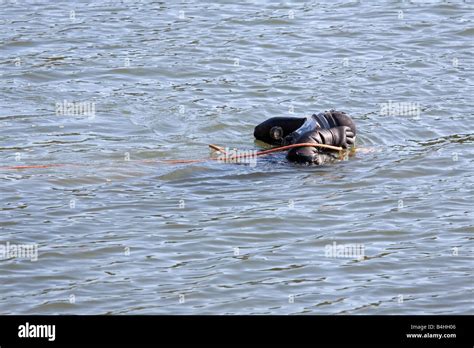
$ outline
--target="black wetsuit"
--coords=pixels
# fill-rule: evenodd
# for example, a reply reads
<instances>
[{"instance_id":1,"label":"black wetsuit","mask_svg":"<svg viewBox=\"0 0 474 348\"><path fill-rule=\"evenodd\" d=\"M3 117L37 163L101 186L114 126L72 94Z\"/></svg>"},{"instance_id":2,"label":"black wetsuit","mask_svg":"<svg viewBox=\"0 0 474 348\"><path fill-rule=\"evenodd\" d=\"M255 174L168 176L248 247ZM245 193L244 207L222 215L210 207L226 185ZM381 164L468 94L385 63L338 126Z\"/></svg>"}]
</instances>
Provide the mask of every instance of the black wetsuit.
<instances>
[{"instance_id":1,"label":"black wetsuit","mask_svg":"<svg viewBox=\"0 0 474 348\"><path fill-rule=\"evenodd\" d=\"M326 112L303 118L287 117L274 117L267 120L255 127L254 135L257 139L273 145L285 145L301 143L309 143L333 145L348 148L355 144L356 132L356 128L354 122L349 116L342 112L331 110ZM328 152L316 147L301 147L290 149L287 155L288 160L295 162L321 164L325 162Z\"/></svg>"}]
</instances>

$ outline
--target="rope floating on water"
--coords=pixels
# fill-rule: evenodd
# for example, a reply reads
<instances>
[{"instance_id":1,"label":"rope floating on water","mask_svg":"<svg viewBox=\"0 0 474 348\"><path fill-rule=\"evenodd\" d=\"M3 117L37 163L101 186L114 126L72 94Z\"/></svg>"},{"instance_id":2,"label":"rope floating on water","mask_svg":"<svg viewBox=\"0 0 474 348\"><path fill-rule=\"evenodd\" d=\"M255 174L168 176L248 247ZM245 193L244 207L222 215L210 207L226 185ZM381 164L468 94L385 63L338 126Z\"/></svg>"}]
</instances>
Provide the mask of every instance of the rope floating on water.
<instances>
[{"instance_id":1,"label":"rope floating on water","mask_svg":"<svg viewBox=\"0 0 474 348\"><path fill-rule=\"evenodd\" d=\"M222 157L204 159L188 160L164 160L164 162L172 164L187 163L195 163L202 162L210 160L221 161L225 162L243 158L248 159L257 156L262 156L270 154L287 150L292 148L305 147L317 147L335 151L341 152L345 149L336 146L323 144L305 143L301 143L297 144L293 144L274 148L266 150L259 151L255 153L248 153L237 155L230 155L232 156L222 158ZM209 147L212 149L227 155L227 153L223 147L213 144L209 144Z\"/></svg>"},{"instance_id":2,"label":"rope floating on water","mask_svg":"<svg viewBox=\"0 0 474 348\"><path fill-rule=\"evenodd\" d=\"M11 170L15 169L19 170L20 169L39 169L56 167L73 166L81 166L83 165L69 164L46 164L44 165L26 165L8 166L4 166L0 167L0 169L11 169Z\"/></svg>"},{"instance_id":3,"label":"rope floating on water","mask_svg":"<svg viewBox=\"0 0 474 348\"><path fill-rule=\"evenodd\" d=\"M293 148L304 147L318 147L336 151L341 152L339 151L343 151L343 149L344 148L335 146L323 144L305 143L301 143L297 144L293 144L279 147L261 151L257 152L256 155L259 156L266 155L272 153L279 152Z\"/></svg>"},{"instance_id":4,"label":"rope floating on water","mask_svg":"<svg viewBox=\"0 0 474 348\"><path fill-rule=\"evenodd\" d=\"M323 144L305 143L298 143L300 144L295 144L272 148L267 150L258 151L254 153L247 153L227 156L227 152L223 147L213 144L209 144L209 147L214 150L220 152L225 155L224 158L220 157L215 157L200 159L193 159L185 160L187 159L175 160L149 160L127 161L125 162L154 163L181 164L200 163L212 160L217 161L228 162L243 158L247 159L252 157L268 155L274 153L284 151L292 148L305 147L317 147L330 150L337 151L341 153L344 149L341 147ZM0 167L0 169L14 170L29 169L42 169L58 167L73 166L78 167L90 165L91 164L60 164L26 165L8 166Z\"/></svg>"}]
</instances>

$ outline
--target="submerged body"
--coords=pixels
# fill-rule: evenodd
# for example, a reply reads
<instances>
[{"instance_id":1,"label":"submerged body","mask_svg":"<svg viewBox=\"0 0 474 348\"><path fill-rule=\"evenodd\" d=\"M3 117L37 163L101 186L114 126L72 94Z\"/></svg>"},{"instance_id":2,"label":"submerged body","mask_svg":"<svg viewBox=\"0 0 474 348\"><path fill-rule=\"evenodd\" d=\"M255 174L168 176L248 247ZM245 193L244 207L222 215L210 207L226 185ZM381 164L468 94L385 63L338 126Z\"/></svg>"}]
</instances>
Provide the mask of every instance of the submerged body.
<instances>
[{"instance_id":1,"label":"submerged body","mask_svg":"<svg viewBox=\"0 0 474 348\"><path fill-rule=\"evenodd\" d=\"M314 114L309 117L300 118L292 117L274 117L267 120L255 127L254 134L255 138L261 141L274 145L285 145L302 143L324 144L338 146L347 149L355 145L356 131L356 127L353 121L349 116L342 112L331 110L318 114ZM322 164L334 159L334 155L329 151L315 147L307 146L290 149L287 155L287 159L293 162L315 164Z\"/></svg>"}]
</instances>

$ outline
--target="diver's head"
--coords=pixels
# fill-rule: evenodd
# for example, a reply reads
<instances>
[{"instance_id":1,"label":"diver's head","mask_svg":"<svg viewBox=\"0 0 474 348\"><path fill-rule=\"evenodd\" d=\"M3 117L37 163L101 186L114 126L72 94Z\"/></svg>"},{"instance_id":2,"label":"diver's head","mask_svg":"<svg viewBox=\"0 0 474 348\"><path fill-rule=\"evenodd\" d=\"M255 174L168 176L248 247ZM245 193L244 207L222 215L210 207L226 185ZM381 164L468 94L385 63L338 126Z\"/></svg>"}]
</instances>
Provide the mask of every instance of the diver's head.
<instances>
[{"instance_id":1,"label":"diver's head","mask_svg":"<svg viewBox=\"0 0 474 348\"><path fill-rule=\"evenodd\" d=\"M355 137L356 133L356 126L354 122L348 115L343 112L335 111L336 110L333 110L329 111L331 115L337 124L337 126L346 126L350 128L354 134Z\"/></svg>"}]
</instances>

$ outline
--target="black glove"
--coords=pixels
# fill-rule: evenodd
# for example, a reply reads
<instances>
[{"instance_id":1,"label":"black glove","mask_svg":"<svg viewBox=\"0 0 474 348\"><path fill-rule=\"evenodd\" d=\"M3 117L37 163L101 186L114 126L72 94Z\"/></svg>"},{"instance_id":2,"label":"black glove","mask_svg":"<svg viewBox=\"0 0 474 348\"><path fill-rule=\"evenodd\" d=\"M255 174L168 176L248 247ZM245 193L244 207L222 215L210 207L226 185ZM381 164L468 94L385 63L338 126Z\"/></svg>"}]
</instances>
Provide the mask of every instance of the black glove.
<instances>
[{"instance_id":1,"label":"black glove","mask_svg":"<svg viewBox=\"0 0 474 348\"><path fill-rule=\"evenodd\" d=\"M305 133L300 136L295 143L304 143L323 144L344 147L342 148L347 148L351 146L355 143L355 137L350 127L341 126L339 127L335 127L328 129L319 128ZM324 149L316 147L301 147L299 148L293 148L289 151L287 156L288 160L300 163L312 163L321 164L322 160L320 155L325 152Z\"/></svg>"},{"instance_id":2,"label":"black glove","mask_svg":"<svg viewBox=\"0 0 474 348\"><path fill-rule=\"evenodd\" d=\"M331 143L324 143L330 145L339 146L346 149L354 145L355 143L355 135L353 131L349 127L345 126L342 126L338 127L334 127L329 129L333 137L331 141Z\"/></svg>"},{"instance_id":3,"label":"black glove","mask_svg":"<svg viewBox=\"0 0 474 348\"><path fill-rule=\"evenodd\" d=\"M336 110L331 110L324 113L325 118L327 119L330 125L329 129L330 128L341 126L345 126L350 128L352 131L355 138L356 135L356 126L353 120L348 115L343 112L335 111Z\"/></svg>"}]
</instances>

